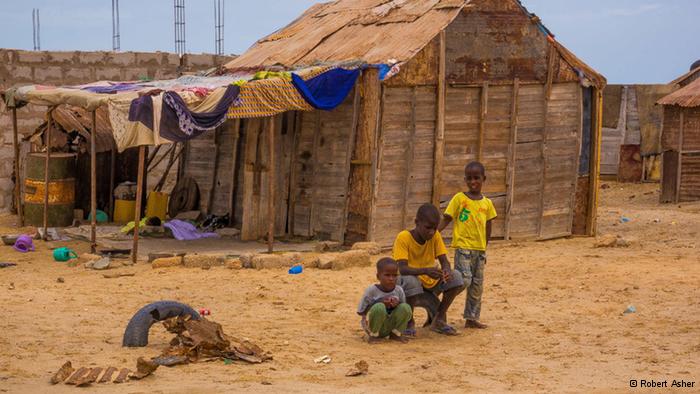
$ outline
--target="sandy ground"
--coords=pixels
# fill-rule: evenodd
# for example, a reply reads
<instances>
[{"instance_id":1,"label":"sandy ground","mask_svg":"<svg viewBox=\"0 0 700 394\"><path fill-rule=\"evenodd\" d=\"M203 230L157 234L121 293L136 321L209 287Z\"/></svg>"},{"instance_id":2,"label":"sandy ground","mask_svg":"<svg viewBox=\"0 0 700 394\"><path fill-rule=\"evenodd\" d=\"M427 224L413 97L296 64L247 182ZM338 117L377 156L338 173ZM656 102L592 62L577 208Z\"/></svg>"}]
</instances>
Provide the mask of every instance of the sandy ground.
<instances>
[{"instance_id":1,"label":"sandy ground","mask_svg":"<svg viewBox=\"0 0 700 394\"><path fill-rule=\"evenodd\" d=\"M230 270L222 267L205 270L184 268L153 270L146 264L112 270L137 273L134 277L107 279L99 272L53 262L46 246L40 242L36 253L22 255L7 247L0 248L0 261L18 262L18 267L0 269L0 300L4 314L0 322L0 392L67 392L81 389L63 385L49 387L48 378L68 359L76 366L134 366L137 356L156 356L170 338L161 326L153 326L150 346L133 350L120 347L123 330L131 315L146 303L169 298L212 310L212 319L222 324L226 333L251 339L274 354L274 361L258 365L207 363L160 369L148 379L119 385L97 385L87 389L91 392L167 393L240 391L259 392L376 392L383 391L430 392L506 391L531 392L603 392L628 390L630 379L681 380L694 381L696 393L700 382L700 204L658 205L657 185L623 185L607 182L599 213L599 233L621 235L634 243L628 248L594 249L595 238L575 238L544 242L494 243L489 252L482 319L492 327L482 331L461 331L458 337L445 337L419 329L419 338L404 346L393 342L371 346L364 343L354 308L363 289L374 280L372 267L336 272L309 269L296 277L281 271ZM368 361L369 375L347 378L344 373L358 360ZM460 296L448 318L460 327L464 297ZM312 359L326 354L332 357L331 364L317 365ZM87 251L87 242L70 244L80 251ZM3 233L15 232L6 216ZM622 315L628 305L635 305L637 313ZM632 221L620 224L622 216Z\"/></svg>"}]
</instances>

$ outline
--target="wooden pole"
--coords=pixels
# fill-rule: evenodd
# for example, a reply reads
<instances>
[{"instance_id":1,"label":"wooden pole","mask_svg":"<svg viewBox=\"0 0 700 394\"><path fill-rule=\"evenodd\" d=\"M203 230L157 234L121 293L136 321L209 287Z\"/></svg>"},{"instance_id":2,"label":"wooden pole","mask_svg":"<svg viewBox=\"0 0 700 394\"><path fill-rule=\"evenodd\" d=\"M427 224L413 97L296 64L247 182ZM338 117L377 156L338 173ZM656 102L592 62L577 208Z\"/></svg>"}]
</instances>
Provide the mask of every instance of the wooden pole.
<instances>
[{"instance_id":1,"label":"wooden pole","mask_svg":"<svg viewBox=\"0 0 700 394\"><path fill-rule=\"evenodd\" d=\"M370 214L368 224L368 232L367 241L373 241L376 239L375 228L376 203L378 200L379 187L381 180L381 170L383 163L384 137L383 124L384 107L386 100L386 91L383 86L379 83L379 99L377 104L378 108L374 136L374 146L377 148L371 153L374 155L371 176L371 197L369 203Z\"/></svg>"},{"instance_id":2,"label":"wooden pole","mask_svg":"<svg viewBox=\"0 0 700 394\"><path fill-rule=\"evenodd\" d=\"M46 240L48 239L48 212L49 190L49 171L51 134L53 120L52 113L54 108L50 108L48 112L47 123L46 142L45 167L44 188L45 186L44 194L43 217L43 231L44 229L43 239Z\"/></svg>"},{"instance_id":3,"label":"wooden pole","mask_svg":"<svg viewBox=\"0 0 700 394\"><path fill-rule=\"evenodd\" d=\"M96 135L97 131L96 112L94 109L91 114L92 120L92 128L90 134L90 158L91 166L90 164L91 176L90 181L91 203L91 252L95 254L97 245L96 240L96 220L97 190L96 182L97 184L96 175Z\"/></svg>"},{"instance_id":4,"label":"wooden pole","mask_svg":"<svg viewBox=\"0 0 700 394\"><path fill-rule=\"evenodd\" d=\"M212 207L214 203L214 196L215 194L218 175L219 159L219 147L217 139L219 135L219 128L217 128L213 131L214 133L214 153L213 151L214 159L214 164L212 172L211 187L209 191L209 195L207 205L207 214L212 214Z\"/></svg>"},{"instance_id":5,"label":"wooden pole","mask_svg":"<svg viewBox=\"0 0 700 394\"><path fill-rule=\"evenodd\" d=\"M340 242L345 244L345 237L347 232L348 218L350 199L349 193L352 181L352 165L351 165L353 153L355 149L357 141L357 131L359 123L361 96L360 98L360 88L359 84L356 84L354 90L352 123L348 137L348 144L346 152L346 160L344 168L345 169L344 173L347 177L344 187L343 193L345 197L345 204L342 217L341 218L341 233Z\"/></svg>"},{"instance_id":6,"label":"wooden pole","mask_svg":"<svg viewBox=\"0 0 700 394\"><path fill-rule=\"evenodd\" d=\"M273 249L275 226L275 180L276 176L275 155L275 120L274 116L269 117L268 132L269 163L268 184L268 253L272 253Z\"/></svg>"},{"instance_id":7,"label":"wooden pole","mask_svg":"<svg viewBox=\"0 0 700 394\"><path fill-rule=\"evenodd\" d=\"M410 135L407 142L408 146L405 152L404 163L406 172L404 176L403 189L403 201L401 221L403 228L407 228L410 225L412 212L408 212L408 204L411 196L411 192L413 169L412 163L414 162L416 127L417 88L415 86L412 88L410 106L411 104L410 124Z\"/></svg>"},{"instance_id":8,"label":"wooden pole","mask_svg":"<svg viewBox=\"0 0 700 394\"><path fill-rule=\"evenodd\" d=\"M297 173L297 163L299 156L299 148L302 126L302 120L303 112L299 111L295 111L294 114L293 138L290 171L289 194L289 209L288 222L289 234L294 237L295 233L295 215L296 211L297 189L296 190L298 174Z\"/></svg>"},{"instance_id":9,"label":"wooden pole","mask_svg":"<svg viewBox=\"0 0 700 394\"><path fill-rule=\"evenodd\" d=\"M478 146L477 153L477 161L483 161L483 151L485 128L485 120L487 115L488 109L488 96L489 84L488 82L484 82L481 89L480 98L479 126L479 129L477 145Z\"/></svg>"},{"instance_id":10,"label":"wooden pole","mask_svg":"<svg viewBox=\"0 0 700 394\"><path fill-rule=\"evenodd\" d=\"M541 174L541 182L538 214L537 233L540 240L543 236L544 209L547 180L547 161L548 151L547 147L548 129L549 103L551 96L553 81L555 62L558 56L556 49L551 43L548 58L547 78L544 90L544 124L542 137L541 150L542 169Z\"/></svg>"},{"instance_id":11,"label":"wooden pole","mask_svg":"<svg viewBox=\"0 0 700 394\"><path fill-rule=\"evenodd\" d=\"M678 163L676 177L676 185L675 202L679 203L681 199L681 193L682 171L682 167L684 136L684 110L681 106L680 111L680 120L678 154Z\"/></svg>"},{"instance_id":12,"label":"wooden pole","mask_svg":"<svg viewBox=\"0 0 700 394\"><path fill-rule=\"evenodd\" d=\"M504 238L510 241L510 234L512 215L512 208L514 200L514 192L517 145L517 139L518 125L517 121L518 113L518 102L520 81L516 77L513 82L513 86L511 108L510 131L510 138L508 150L507 173L506 213L505 218L505 225Z\"/></svg>"},{"instance_id":13,"label":"wooden pole","mask_svg":"<svg viewBox=\"0 0 700 394\"><path fill-rule=\"evenodd\" d=\"M437 91L437 105L436 124L434 144L433 172L432 201L433 205L439 207L441 200L440 188L442 180L442 173L444 157L444 143L445 121L446 89L446 47L445 30L441 30L439 37L439 61Z\"/></svg>"},{"instance_id":14,"label":"wooden pole","mask_svg":"<svg viewBox=\"0 0 700 394\"><path fill-rule=\"evenodd\" d=\"M240 130L240 126L241 122L239 118L233 120L232 162L231 166L232 170L232 173L230 181L228 206L229 216L229 227L232 227L234 220L235 193L237 180L237 170L238 150Z\"/></svg>"},{"instance_id":15,"label":"wooden pole","mask_svg":"<svg viewBox=\"0 0 700 394\"><path fill-rule=\"evenodd\" d=\"M583 126L583 87L579 87L577 101L578 99L578 121L576 153L575 155L576 159L574 162L572 174L572 187L568 225L569 234L574 234L574 228L573 224L575 216L579 173L583 135L584 131Z\"/></svg>"},{"instance_id":16,"label":"wooden pole","mask_svg":"<svg viewBox=\"0 0 700 394\"><path fill-rule=\"evenodd\" d=\"M145 165L146 168L149 168L162 146L163 145L157 145L151 153L150 153ZM165 155L163 156L162 156L158 163L153 166L157 166Z\"/></svg>"},{"instance_id":17,"label":"wooden pole","mask_svg":"<svg viewBox=\"0 0 700 394\"><path fill-rule=\"evenodd\" d=\"M599 180L600 169L600 161L602 141L603 96L601 90L597 88L594 91L594 114L593 118L595 127L591 144L591 155L589 179L589 186L590 184L588 207L586 226L588 236L596 236L596 224L600 178Z\"/></svg>"},{"instance_id":18,"label":"wooden pole","mask_svg":"<svg viewBox=\"0 0 700 394\"><path fill-rule=\"evenodd\" d=\"M132 250L132 263L136 264L138 256L139 223L141 219L142 197L144 192L143 187L145 160L145 146L139 146L139 157L137 183L137 192L135 204L134 221L134 230Z\"/></svg>"},{"instance_id":19,"label":"wooden pole","mask_svg":"<svg viewBox=\"0 0 700 394\"><path fill-rule=\"evenodd\" d=\"M14 165L15 179L14 192L15 204L19 220L19 227L24 227L24 222L23 207L21 197L21 186L20 163L20 151L18 135L17 110L14 106L12 110L13 138L14 158Z\"/></svg>"},{"instance_id":20,"label":"wooden pole","mask_svg":"<svg viewBox=\"0 0 700 394\"><path fill-rule=\"evenodd\" d=\"M116 171L116 148L113 146L110 151L110 177L109 200L109 211L110 217L113 221L114 211L114 194Z\"/></svg>"},{"instance_id":21,"label":"wooden pole","mask_svg":"<svg viewBox=\"0 0 700 394\"><path fill-rule=\"evenodd\" d=\"M315 236L316 206L316 201L320 194L318 182L319 170L321 163L318 157L321 137L321 110L317 110L313 112L315 117L314 138L312 148L312 157L311 157L313 165L312 171L311 188L312 186L309 213L309 236Z\"/></svg>"}]
</instances>

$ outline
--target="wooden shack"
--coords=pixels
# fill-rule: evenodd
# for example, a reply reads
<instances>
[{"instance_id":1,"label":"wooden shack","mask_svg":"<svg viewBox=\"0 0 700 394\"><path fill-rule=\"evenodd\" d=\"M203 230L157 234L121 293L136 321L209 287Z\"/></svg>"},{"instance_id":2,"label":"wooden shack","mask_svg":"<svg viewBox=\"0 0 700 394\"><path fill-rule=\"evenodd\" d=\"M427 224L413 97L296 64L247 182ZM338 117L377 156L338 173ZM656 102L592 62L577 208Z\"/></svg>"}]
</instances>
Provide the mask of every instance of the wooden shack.
<instances>
[{"instance_id":1,"label":"wooden shack","mask_svg":"<svg viewBox=\"0 0 700 394\"><path fill-rule=\"evenodd\" d=\"M672 202L695 201L700 200L700 78L690 78L683 81L683 88L659 100L664 109L664 116L662 136L663 162L661 202ZM700 72L692 73L686 75L700 76Z\"/></svg>"},{"instance_id":2,"label":"wooden shack","mask_svg":"<svg viewBox=\"0 0 700 394\"><path fill-rule=\"evenodd\" d=\"M416 209L427 201L444 207L452 195L464 189L463 168L470 160L481 160L487 168L486 194L493 200L499 213L493 236L508 239L547 239L577 234L594 234L601 124L602 91L607 81L561 45L545 27L516 0L341 0L313 6L288 26L264 38L225 67L230 71L262 69L273 66L294 69L302 66L360 61L370 65L395 63L399 73L381 82L376 68L365 69L354 90L341 106L332 111L284 113L274 119L275 160L268 155L266 132L269 121L256 119L229 122L219 131L189 142L180 171L199 181L204 210L220 214L230 212L244 239L258 239L266 234L267 202L274 197L276 215L275 234L345 241L373 240L388 245L399 231L412 225ZM277 179L274 196L268 196L267 171L276 171Z\"/></svg>"}]
</instances>

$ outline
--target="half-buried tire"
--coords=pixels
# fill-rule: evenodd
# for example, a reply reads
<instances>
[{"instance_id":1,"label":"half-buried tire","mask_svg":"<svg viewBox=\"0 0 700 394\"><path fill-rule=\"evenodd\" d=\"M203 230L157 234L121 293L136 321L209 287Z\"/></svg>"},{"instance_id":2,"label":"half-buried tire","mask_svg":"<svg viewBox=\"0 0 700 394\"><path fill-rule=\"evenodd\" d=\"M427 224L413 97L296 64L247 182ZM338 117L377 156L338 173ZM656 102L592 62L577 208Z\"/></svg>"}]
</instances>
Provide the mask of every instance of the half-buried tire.
<instances>
[{"instance_id":1,"label":"half-buried tire","mask_svg":"<svg viewBox=\"0 0 700 394\"><path fill-rule=\"evenodd\" d=\"M148 343L148 338L150 327L156 322L179 316L189 316L195 320L200 320L200 315L196 311L187 305L174 301L158 301L145 306L135 313L129 322L124 333L122 346L127 347L145 347Z\"/></svg>"}]
</instances>

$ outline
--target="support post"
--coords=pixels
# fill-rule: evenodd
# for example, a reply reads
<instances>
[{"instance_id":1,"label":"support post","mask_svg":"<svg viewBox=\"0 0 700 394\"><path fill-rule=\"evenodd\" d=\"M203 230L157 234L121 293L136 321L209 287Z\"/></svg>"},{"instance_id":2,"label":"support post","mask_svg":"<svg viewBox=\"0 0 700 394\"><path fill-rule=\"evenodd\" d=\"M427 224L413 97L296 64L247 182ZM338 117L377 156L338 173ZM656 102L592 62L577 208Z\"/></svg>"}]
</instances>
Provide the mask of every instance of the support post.
<instances>
[{"instance_id":1,"label":"support post","mask_svg":"<svg viewBox=\"0 0 700 394\"><path fill-rule=\"evenodd\" d=\"M439 37L439 60L437 90L437 105L436 124L434 144L433 173L432 198L432 204L439 207L441 200L440 188L442 180L442 173L444 157L444 143L445 121L446 89L446 47L445 30L441 30Z\"/></svg>"},{"instance_id":2,"label":"support post","mask_svg":"<svg viewBox=\"0 0 700 394\"><path fill-rule=\"evenodd\" d=\"M12 111L13 139L14 157L14 165L15 179L14 192L15 204L19 220L19 227L24 227L24 221L23 208L21 196L21 186L20 163L20 151L18 135L17 113L17 109L13 106Z\"/></svg>"},{"instance_id":3,"label":"support post","mask_svg":"<svg viewBox=\"0 0 700 394\"><path fill-rule=\"evenodd\" d=\"M268 121L268 146L269 152L268 185L268 254L273 252L274 235L275 231L275 177L276 173L275 156L275 120L274 116L271 116Z\"/></svg>"},{"instance_id":4,"label":"support post","mask_svg":"<svg viewBox=\"0 0 700 394\"><path fill-rule=\"evenodd\" d=\"M545 201L547 170L547 157L548 153L547 146L548 128L549 106L553 82L555 62L557 60L558 54L554 45L550 44L549 49L547 75L546 83L544 89L544 123L541 147L542 170L541 175L541 185L540 192L537 229L538 227L538 238L543 238L544 207Z\"/></svg>"},{"instance_id":5,"label":"support post","mask_svg":"<svg viewBox=\"0 0 700 394\"><path fill-rule=\"evenodd\" d=\"M408 146L405 155L404 160L406 171L403 184L403 201L401 221L403 227L407 229L411 221L408 217L413 213L409 213L408 208L408 203L411 196L412 177L413 173L413 166L415 146L414 142L416 133L416 117L417 95L417 89L415 86L412 88L410 106L411 104L410 126L410 136L407 142Z\"/></svg>"},{"instance_id":6,"label":"support post","mask_svg":"<svg viewBox=\"0 0 700 394\"><path fill-rule=\"evenodd\" d=\"M95 254L97 245L96 240L96 207L97 203L96 178L96 135L97 131L96 112L94 109L91 113L92 123L92 128L90 134L90 166L91 176L90 181L91 203L91 252Z\"/></svg>"},{"instance_id":7,"label":"support post","mask_svg":"<svg viewBox=\"0 0 700 394\"><path fill-rule=\"evenodd\" d=\"M678 145L678 163L676 177L676 185L675 202L679 203L681 199L681 193L682 171L683 158L684 132L684 109L682 106L680 109L680 121Z\"/></svg>"},{"instance_id":8,"label":"support post","mask_svg":"<svg viewBox=\"0 0 700 394\"><path fill-rule=\"evenodd\" d=\"M240 126L241 122L239 118L233 119L233 126L232 157L232 171L231 182L229 190L229 199L228 203L229 219L229 227L231 227L234 220L234 215L235 195L237 176L237 164L238 150L240 130Z\"/></svg>"},{"instance_id":9,"label":"support post","mask_svg":"<svg viewBox=\"0 0 700 394\"><path fill-rule=\"evenodd\" d=\"M355 151L357 131L359 122L360 110L360 88L358 84L356 84L354 89L352 122L348 138L348 143L346 153L346 159L344 167L344 172L347 176L343 191L345 199L345 203L341 220L341 227L340 242L345 243L346 239L349 209L350 199L349 193L352 180L352 164L351 166L353 153Z\"/></svg>"},{"instance_id":10,"label":"support post","mask_svg":"<svg viewBox=\"0 0 700 394\"><path fill-rule=\"evenodd\" d=\"M134 221L134 231L132 249L132 264L136 264L138 257L138 249L139 229L140 231L139 223L141 219L142 198L144 192L143 188L145 159L145 146L141 145L139 148L138 174L137 179L137 192L135 204Z\"/></svg>"},{"instance_id":11,"label":"support post","mask_svg":"<svg viewBox=\"0 0 700 394\"><path fill-rule=\"evenodd\" d=\"M218 175L219 159L219 147L217 139L219 135L219 128L217 128L213 131L214 133L214 164L212 172L211 187L209 191L209 196L207 204L207 214L212 214L212 207L214 203L214 194L215 194Z\"/></svg>"},{"instance_id":12,"label":"support post","mask_svg":"<svg viewBox=\"0 0 700 394\"><path fill-rule=\"evenodd\" d=\"M517 121L518 113L518 102L520 81L516 77L513 82L513 87L511 108L510 131L510 136L508 152L507 171L506 215L505 216L505 223L504 240L510 240L510 232L512 216L511 212L514 200L514 191L517 145L517 137L518 125Z\"/></svg>"},{"instance_id":13,"label":"support post","mask_svg":"<svg viewBox=\"0 0 700 394\"><path fill-rule=\"evenodd\" d=\"M596 224L599 190L600 181L599 177L600 171L600 161L602 141L603 96L601 90L596 88L594 92L595 96L594 107L594 112L595 128L591 146L590 177L590 188L588 206L588 210L586 226L588 236L596 236Z\"/></svg>"},{"instance_id":14,"label":"support post","mask_svg":"<svg viewBox=\"0 0 700 394\"><path fill-rule=\"evenodd\" d=\"M50 153L51 134L53 123L53 109L55 108L50 108L48 112L47 122L46 143L45 165L44 184L44 188L43 221L43 230L44 232L43 237L44 241L48 239L48 211L49 189L49 171Z\"/></svg>"},{"instance_id":15,"label":"support post","mask_svg":"<svg viewBox=\"0 0 700 394\"><path fill-rule=\"evenodd\" d=\"M116 149L113 145L110 151L110 178L109 182L110 186L109 193L109 214L111 219L113 220L114 214L114 191L116 179Z\"/></svg>"}]
</instances>

